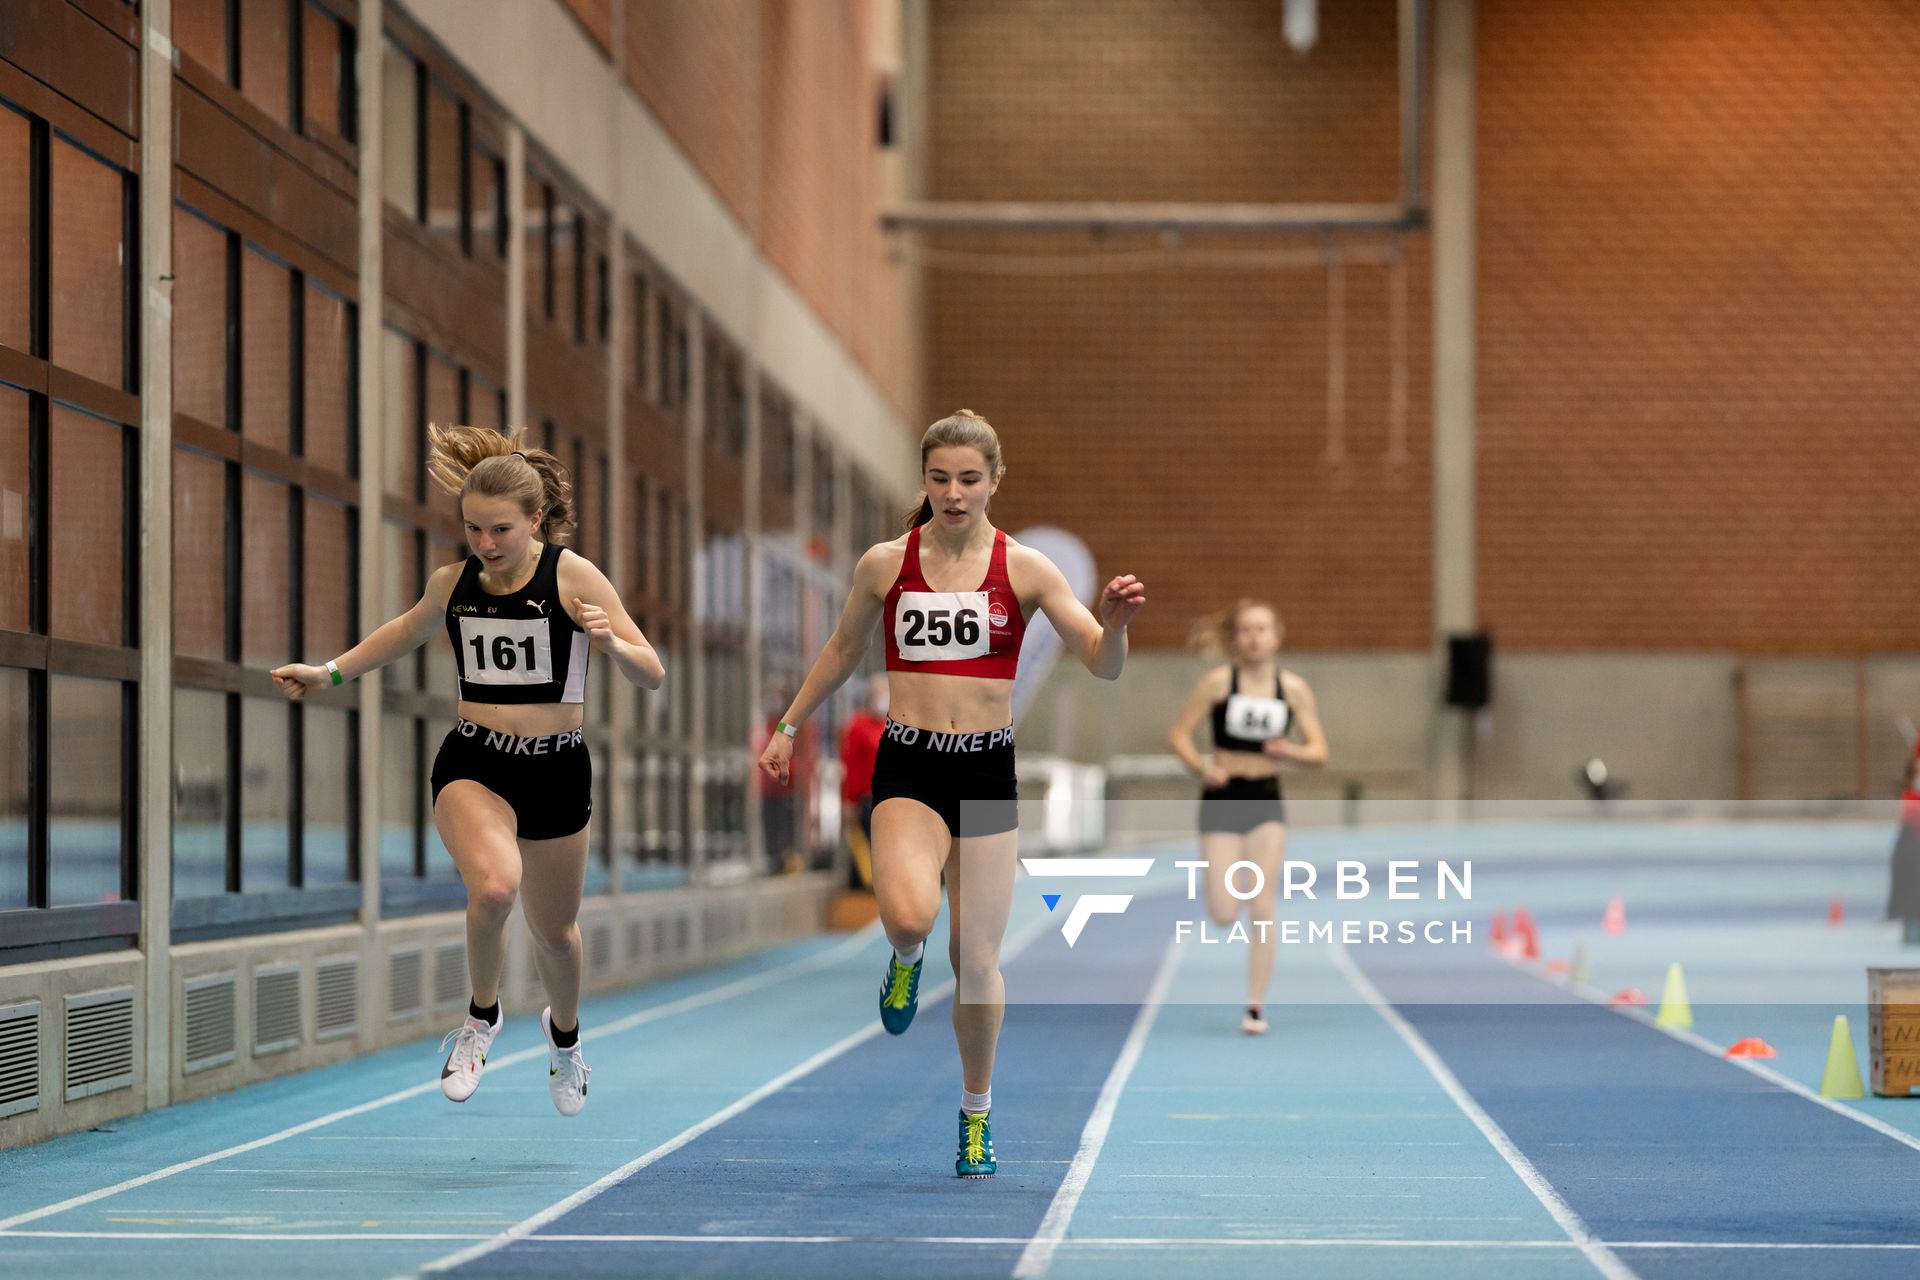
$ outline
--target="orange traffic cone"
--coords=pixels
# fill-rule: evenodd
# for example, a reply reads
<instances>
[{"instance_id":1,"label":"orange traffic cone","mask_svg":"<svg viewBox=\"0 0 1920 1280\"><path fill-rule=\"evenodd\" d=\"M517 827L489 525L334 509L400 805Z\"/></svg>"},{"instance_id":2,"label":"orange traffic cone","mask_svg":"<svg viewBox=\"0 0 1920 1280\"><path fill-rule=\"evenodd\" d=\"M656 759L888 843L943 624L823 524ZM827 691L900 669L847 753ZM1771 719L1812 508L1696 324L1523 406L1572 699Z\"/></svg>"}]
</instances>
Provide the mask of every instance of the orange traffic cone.
<instances>
[{"instance_id":1,"label":"orange traffic cone","mask_svg":"<svg viewBox=\"0 0 1920 1280\"><path fill-rule=\"evenodd\" d=\"M1492 920L1490 932L1490 941L1497 947L1504 943L1508 940L1508 928L1504 912L1496 912Z\"/></svg>"},{"instance_id":2,"label":"orange traffic cone","mask_svg":"<svg viewBox=\"0 0 1920 1280\"><path fill-rule=\"evenodd\" d=\"M1626 988L1614 993L1609 1004L1614 1007L1643 1006L1647 1004L1647 997L1639 988Z\"/></svg>"},{"instance_id":3,"label":"orange traffic cone","mask_svg":"<svg viewBox=\"0 0 1920 1280\"><path fill-rule=\"evenodd\" d=\"M1726 1050L1724 1056L1731 1058L1755 1058L1772 1059L1778 1056L1774 1048L1764 1040L1756 1037L1748 1037L1740 1040Z\"/></svg>"},{"instance_id":4,"label":"orange traffic cone","mask_svg":"<svg viewBox=\"0 0 1920 1280\"><path fill-rule=\"evenodd\" d=\"M1610 899L1604 913L1602 927L1604 932L1609 935L1618 935L1624 933L1627 927L1626 912L1623 898L1617 895Z\"/></svg>"},{"instance_id":5,"label":"orange traffic cone","mask_svg":"<svg viewBox=\"0 0 1920 1280\"><path fill-rule=\"evenodd\" d=\"M1827 925L1836 927L1843 924L1845 915L1843 900L1836 896L1830 900L1827 912Z\"/></svg>"},{"instance_id":6,"label":"orange traffic cone","mask_svg":"<svg viewBox=\"0 0 1920 1280\"><path fill-rule=\"evenodd\" d=\"M1521 958L1529 960L1537 960L1539 956L1538 934L1532 919L1524 905L1515 909L1514 932L1519 944L1518 950Z\"/></svg>"}]
</instances>

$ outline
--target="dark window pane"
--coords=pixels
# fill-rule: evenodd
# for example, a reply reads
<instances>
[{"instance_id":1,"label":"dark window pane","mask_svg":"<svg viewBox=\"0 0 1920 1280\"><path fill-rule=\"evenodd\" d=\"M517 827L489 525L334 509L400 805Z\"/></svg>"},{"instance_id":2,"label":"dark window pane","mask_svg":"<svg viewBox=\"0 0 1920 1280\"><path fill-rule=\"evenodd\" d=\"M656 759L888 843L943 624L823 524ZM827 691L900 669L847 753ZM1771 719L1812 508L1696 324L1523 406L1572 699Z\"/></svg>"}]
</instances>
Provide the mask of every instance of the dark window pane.
<instances>
[{"instance_id":1,"label":"dark window pane","mask_svg":"<svg viewBox=\"0 0 1920 1280\"><path fill-rule=\"evenodd\" d=\"M504 230L498 225L501 212L501 187L504 177L502 163L484 147L476 144L472 149L470 207L472 250L475 255L495 259L503 258L501 237Z\"/></svg>"},{"instance_id":2,"label":"dark window pane","mask_svg":"<svg viewBox=\"0 0 1920 1280\"><path fill-rule=\"evenodd\" d=\"M228 236L225 231L181 207L174 208L173 369L175 411L220 427L230 427L227 408L228 270Z\"/></svg>"},{"instance_id":3,"label":"dark window pane","mask_svg":"<svg viewBox=\"0 0 1920 1280\"><path fill-rule=\"evenodd\" d=\"M435 628L425 647L427 671L427 691L438 696L455 697L457 672L450 643L444 625ZM428 537L427 542L427 567L429 572L442 566L463 562L467 554L465 548L436 537Z\"/></svg>"},{"instance_id":4,"label":"dark window pane","mask_svg":"<svg viewBox=\"0 0 1920 1280\"><path fill-rule=\"evenodd\" d=\"M632 505L626 526L633 541L631 560L631 581L633 592L638 596L644 596L651 591L653 546L648 484L643 477L636 477L632 486Z\"/></svg>"},{"instance_id":5,"label":"dark window pane","mask_svg":"<svg viewBox=\"0 0 1920 1280\"><path fill-rule=\"evenodd\" d=\"M174 0L172 11L172 40L177 47L221 80L227 79L227 0Z\"/></svg>"},{"instance_id":6,"label":"dark window pane","mask_svg":"<svg viewBox=\"0 0 1920 1280\"><path fill-rule=\"evenodd\" d=\"M29 675L25 670L0 668L0 910L27 906L28 805Z\"/></svg>"},{"instance_id":7,"label":"dark window pane","mask_svg":"<svg viewBox=\"0 0 1920 1280\"><path fill-rule=\"evenodd\" d=\"M304 710L304 809L303 852L305 886L333 885L350 881L350 717L344 709L310 706Z\"/></svg>"},{"instance_id":8,"label":"dark window pane","mask_svg":"<svg viewBox=\"0 0 1920 1280\"><path fill-rule=\"evenodd\" d=\"M414 495L421 455L422 433L416 410L414 342L406 335L391 328L383 331L385 347L383 363L383 413L385 421L386 453L384 477L386 492L411 499Z\"/></svg>"},{"instance_id":9,"label":"dark window pane","mask_svg":"<svg viewBox=\"0 0 1920 1280\"><path fill-rule=\"evenodd\" d=\"M221 661L225 656L227 570L225 551L227 463L191 451L175 449L173 462L174 516L174 639L176 651L185 656Z\"/></svg>"},{"instance_id":10,"label":"dark window pane","mask_svg":"<svg viewBox=\"0 0 1920 1280\"><path fill-rule=\"evenodd\" d=\"M415 720L409 716L385 713L382 718L380 863L382 880L400 881L414 878L415 809L418 799L415 793L420 781L420 769L415 750ZM430 743L430 751L438 743Z\"/></svg>"},{"instance_id":11,"label":"dark window pane","mask_svg":"<svg viewBox=\"0 0 1920 1280\"><path fill-rule=\"evenodd\" d=\"M56 404L50 426L51 499L50 508L51 542L50 586L52 635L108 645L126 644L122 590L125 562L124 428Z\"/></svg>"},{"instance_id":12,"label":"dark window pane","mask_svg":"<svg viewBox=\"0 0 1920 1280\"><path fill-rule=\"evenodd\" d=\"M579 253L577 238L579 222L576 212L565 204L556 203L553 207L553 259L554 301L551 317L561 328L568 338L576 340L581 336L577 325L577 264Z\"/></svg>"},{"instance_id":13,"label":"dark window pane","mask_svg":"<svg viewBox=\"0 0 1920 1280\"><path fill-rule=\"evenodd\" d=\"M303 70L302 85L307 129L316 127L336 135L342 134L342 91L341 24L311 3L302 4L303 35Z\"/></svg>"},{"instance_id":14,"label":"dark window pane","mask_svg":"<svg viewBox=\"0 0 1920 1280\"><path fill-rule=\"evenodd\" d=\"M411 218L419 217L418 170L418 110L417 62L389 39L383 42L382 74L383 158L383 189L385 200Z\"/></svg>"},{"instance_id":15,"label":"dark window pane","mask_svg":"<svg viewBox=\"0 0 1920 1280\"><path fill-rule=\"evenodd\" d=\"M529 174L523 185L526 286L528 315L535 320L553 316L553 260L547 228L551 195L546 186Z\"/></svg>"},{"instance_id":16,"label":"dark window pane","mask_svg":"<svg viewBox=\"0 0 1920 1280\"><path fill-rule=\"evenodd\" d=\"M124 721L122 689L120 682L58 675L50 677L50 758L48 762L49 906L121 901L122 800Z\"/></svg>"},{"instance_id":17,"label":"dark window pane","mask_svg":"<svg viewBox=\"0 0 1920 1280\"><path fill-rule=\"evenodd\" d=\"M283 699L242 698L242 804L241 890L248 893L287 888L289 883L291 789L289 744L290 706Z\"/></svg>"},{"instance_id":18,"label":"dark window pane","mask_svg":"<svg viewBox=\"0 0 1920 1280\"><path fill-rule=\"evenodd\" d=\"M51 351L53 363L118 389L126 384L123 361L126 308L124 222L125 185L122 173L56 136L52 145L52 265L50 311L52 324Z\"/></svg>"},{"instance_id":19,"label":"dark window pane","mask_svg":"<svg viewBox=\"0 0 1920 1280\"><path fill-rule=\"evenodd\" d=\"M428 423L441 426L459 424L461 420L459 408L459 368L437 353L429 351L426 370L426 414ZM439 495L438 489L430 489L429 502Z\"/></svg>"},{"instance_id":20,"label":"dark window pane","mask_svg":"<svg viewBox=\"0 0 1920 1280\"><path fill-rule=\"evenodd\" d=\"M248 244L242 254L242 419L245 437L281 451L290 450L291 382L291 271Z\"/></svg>"},{"instance_id":21,"label":"dark window pane","mask_svg":"<svg viewBox=\"0 0 1920 1280\"><path fill-rule=\"evenodd\" d=\"M504 395L502 387L479 375L471 375L470 381L468 421L470 425L504 431Z\"/></svg>"},{"instance_id":22,"label":"dark window pane","mask_svg":"<svg viewBox=\"0 0 1920 1280\"><path fill-rule=\"evenodd\" d=\"M0 629L26 631L30 629L30 579L31 561L27 523L29 508L29 405L27 393L0 384Z\"/></svg>"},{"instance_id":23,"label":"dark window pane","mask_svg":"<svg viewBox=\"0 0 1920 1280\"><path fill-rule=\"evenodd\" d=\"M353 392L349 354L352 340L350 307L343 298L309 282L306 288L304 394L304 456L319 466L344 474L348 471L348 408Z\"/></svg>"},{"instance_id":24,"label":"dark window pane","mask_svg":"<svg viewBox=\"0 0 1920 1280\"><path fill-rule=\"evenodd\" d=\"M27 117L0 104L0 172L10 176L0 184L0 344L24 351L30 350L31 196L31 127Z\"/></svg>"},{"instance_id":25,"label":"dark window pane","mask_svg":"<svg viewBox=\"0 0 1920 1280\"><path fill-rule=\"evenodd\" d=\"M630 322L632 326L632 354L628 372L629 386L645 395L650 389L647 366L649 351L650 318L649 313L649 286L645 276L636 274L632 277L632 310Z\"/></svg>"},{"instance_id":26,"label":"dark window pane","mask_svg":"<svg viewBox=\"0 0 1920 1280\"><path fill-rule=\"evenodd\" d=\"M290 126L294 123L292 115L290 68L290 9L285 0L256 1L242 6L241 37L241 88L243 94L276 121Z\"/></svg>"},{"instance_id":27,"label":"dark window pane","mask_svg":"<svg viewBox=\"0 0 1920 1280\"><path fill-rule=\"evenodd\" d=\"M251 473L244 476L242 498L243 523L242 574L242 660L250 665L276 665L298 659L291 646L288 587L292 581L290 555L290 491L287 486Z\"/></svg>"},{"instance_id":28,"label":"dark window pane","mask_svg":"<svg viewBox=\"0 0 1920 1280\"><path fill-rule=\"evenodd\" d=\"M352 647L357 638L348 633L351 619L349 514L346 508L308 492L304 510L304 637L300 649L306 662L319 664Z\"/></svg>"},{"instance_id":29,"label":"dark window pane","mask_svg":"<svg viewBox=\"0 0 1920 1280\"><path fill-rule=\"evenodd\" d=\"M226 809L229 785L227 773L227 696L217 692L176 688L173 701L174 800L173 831L173 893L176 900L224 893L225 889Z\"/></svg>"},{"instance_id":30,"label":"dark window pane","mask_svg":"<svg viewBox=\"0 0 1920 1280\"><path fill-rule=\"evenodd\" d=\"M460 182L461 138L459 103L438 82L429 80L427 101L428 228L435 238L456 249L461 248L461 222L464 200Z\"/></svg>"}]
</instances>

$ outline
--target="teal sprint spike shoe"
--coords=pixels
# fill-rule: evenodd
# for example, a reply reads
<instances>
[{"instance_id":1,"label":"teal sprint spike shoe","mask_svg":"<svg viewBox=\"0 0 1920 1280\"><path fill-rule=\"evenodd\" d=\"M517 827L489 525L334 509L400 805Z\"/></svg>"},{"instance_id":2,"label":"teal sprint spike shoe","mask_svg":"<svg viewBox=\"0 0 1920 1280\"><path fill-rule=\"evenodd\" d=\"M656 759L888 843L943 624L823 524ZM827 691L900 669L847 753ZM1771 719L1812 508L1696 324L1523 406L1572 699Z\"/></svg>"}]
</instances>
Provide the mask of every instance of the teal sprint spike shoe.
<instances>
[{"instance_id":1,"label":"teal sprint spike shoe","mask_svg":"<svg viewBox=\"0 0 1920 1280\"><path fill-rule=\"evenodd\" d=\"M909 1027L917 1010L918 987L925 960L924 951L920 960L910 965L902 963L890 949L887 969L880 989L879 1004L882 1025L889 1034L900 1035Z\"/></svg>"},{"instance_id":2,"label":"teal sprint spike shoe","mask_svg":"<svg viewBox=\"0 0 1920 1280\"><path fill-rule=\"evenodd\" d=\"M959 1140L955 1167L957 1176L963 1178L981 1178L993 1176L997 1168L992 1143L990 1124L990 1112L970 1113L963 1110L959 1115Z\"/></svg>"}]
</instances>

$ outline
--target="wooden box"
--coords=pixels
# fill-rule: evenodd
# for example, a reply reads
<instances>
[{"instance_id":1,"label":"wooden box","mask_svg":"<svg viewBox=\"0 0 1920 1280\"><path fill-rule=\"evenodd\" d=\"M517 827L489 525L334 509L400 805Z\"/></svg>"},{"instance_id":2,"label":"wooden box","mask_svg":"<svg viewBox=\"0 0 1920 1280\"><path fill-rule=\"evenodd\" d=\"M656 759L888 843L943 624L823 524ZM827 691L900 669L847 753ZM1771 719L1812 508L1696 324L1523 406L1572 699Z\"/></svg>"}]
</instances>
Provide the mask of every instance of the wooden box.
<instances>
[{"instance_id":1,"label":"wooden box","mask_svg":"<svg viewBox=\"0 0 1920 1280\"><path fill-rule=\"evenodd\" d=\"M1868 968L1870 1087L1875 1094L1883 1096L1908 1096L1920 1083L1920 968Z\"/></svg>"}]
</instances>

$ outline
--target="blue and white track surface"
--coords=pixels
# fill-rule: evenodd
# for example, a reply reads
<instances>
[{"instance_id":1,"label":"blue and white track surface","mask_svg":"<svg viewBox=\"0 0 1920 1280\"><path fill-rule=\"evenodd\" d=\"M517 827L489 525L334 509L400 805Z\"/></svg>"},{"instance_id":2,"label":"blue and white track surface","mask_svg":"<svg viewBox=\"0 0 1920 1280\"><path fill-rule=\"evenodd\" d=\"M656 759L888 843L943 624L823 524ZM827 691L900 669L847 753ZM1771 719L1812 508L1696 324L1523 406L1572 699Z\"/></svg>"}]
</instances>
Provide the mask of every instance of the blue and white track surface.
<instances>
[{"instance_id":1,"label":"blue and white track surface","mask_svg":"<svg viewBox=\"0 0 1920 1280\"><path fill-rule=\"evenodd\" d=\"M1170 947L1173 921L1193 910L1183 892L1144 892L1125 914L1095 917L1069 953L1035 883L1021 882L1004 965L1016 998L1075 966L1099 970L1105 1004L1017 1004L1009 1009L995 1083L996 1179L963 1182L951 1174L960 1073L949 1027L944 933L932 940L919 1020L902 1039L880 1034L874 1004L886 947L877 932L822 937L587 1003L590 1105L572 1122L553 1113L534 1019L510 1018L478 1095L462 1107L441 1099L432 1040L0 1155L0 1275L27 1277L753 1276L1054 1277L1262 1276L1551 1277L1912 1277L1920 1268L1920 1099L1830 1103L1817 1096L1834 1015L1847 1014L1865 1067L1865 965L1920 963L1877 918L1891 832L1869 825L1610 825L1297 833L1290 853L1331 871L1334 859L1476 858L1475 901L1392 905L1475 920L1472 946L1281 946L1265 1038L1239 1034L1245 951L1228 945ZM1639 986L1657 1003L1668 963L1682 962L1693 999L1694 1030L1678 1035L1493 953L1482 939L1491 912L1525 902L1539 922L1544 956L1566 957L1581 938L1599 990ZM1756 1070L1722 1059L1719 1048L1747 1035L1767 1038L1781 1054ZM1603 936L1599 914L1615 893L1628 903L1628 932ZM1844 900L1847 924L1825 923L1831 898Z\"/></svg>"}]
</instances>

